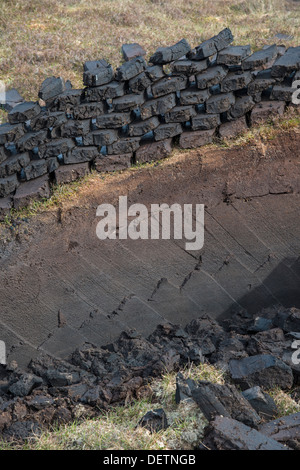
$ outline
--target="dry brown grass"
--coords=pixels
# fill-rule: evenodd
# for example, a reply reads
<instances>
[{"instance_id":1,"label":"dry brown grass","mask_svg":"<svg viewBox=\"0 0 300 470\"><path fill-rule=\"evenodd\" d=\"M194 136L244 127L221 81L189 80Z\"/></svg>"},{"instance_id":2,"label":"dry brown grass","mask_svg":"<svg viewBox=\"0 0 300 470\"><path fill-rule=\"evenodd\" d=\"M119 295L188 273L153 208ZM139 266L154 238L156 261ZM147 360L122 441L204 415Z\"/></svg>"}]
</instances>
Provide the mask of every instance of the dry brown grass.
<instances>
[{"instance_id":1,"label":"dry brown grass","mask_svg":"<svg viewBox=\"0 0 300 470\"><path fill-rule=\"evenodd\" d=\"M266 44L273 44L275 33L284 33L294 35L294 40L284 41L289 45L300 44L300 6L298 2L274 0L217 0L210 2L202 0L122 0L0 0L0 80L4 81L7 87L16 87L26 99L37 99L37 92L42 81L49 76L61 76L72 81L74 87L82 87L82 63L87 60L106 58L115 68L122 60L120 48L123 43L138 42L151 54L159 46L172 44L184 37L194 46L227 26L231 28L235 37L235 42L242 44L250 43L254 49Z\"/></svg>"}]
</instances>

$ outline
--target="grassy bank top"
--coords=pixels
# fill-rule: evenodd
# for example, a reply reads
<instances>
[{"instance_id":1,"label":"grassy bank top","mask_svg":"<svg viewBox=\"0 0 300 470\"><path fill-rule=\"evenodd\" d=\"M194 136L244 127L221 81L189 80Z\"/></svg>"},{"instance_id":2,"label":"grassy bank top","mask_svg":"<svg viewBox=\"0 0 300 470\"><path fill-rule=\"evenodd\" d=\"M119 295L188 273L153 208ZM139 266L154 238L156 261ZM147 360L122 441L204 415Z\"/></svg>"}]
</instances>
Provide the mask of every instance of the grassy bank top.
<instances>
[{"instance_id":1,"label":"grassy bank top","mask_svg":"<svg viewBox=\"0 0 300 470\"><path fill-rule=\"evenodd\" d=\"M300 45L300 3L292 0L283 1L279 0L217 0L210 2L203 0L117 0L12 0L0 0L0 80L4 81L7 88L16 87L24 98L36 100L40 85L44 79L50 76L60 76L71 80L74 88L82 88L82 63L88 60L105 59L116 68L122 62L121 49L123 43L139 42L148 53L147 58L159 47L174 44L184 36L193 47L217 33L225 27L230 27L235 37L235 44L250 44L254 50L266 44L284 43L288 46Z\"/></svg>"}]
</instances>

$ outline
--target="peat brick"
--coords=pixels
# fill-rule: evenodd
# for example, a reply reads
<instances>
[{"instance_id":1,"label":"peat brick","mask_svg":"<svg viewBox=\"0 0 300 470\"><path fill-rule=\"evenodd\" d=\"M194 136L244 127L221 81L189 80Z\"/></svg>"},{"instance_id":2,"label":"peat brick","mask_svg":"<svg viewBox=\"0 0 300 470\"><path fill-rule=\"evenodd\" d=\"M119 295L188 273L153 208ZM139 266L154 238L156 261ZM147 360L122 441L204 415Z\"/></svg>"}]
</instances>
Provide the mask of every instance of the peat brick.
<instances>
[{"instance_id":1,"label":"peat brick","mask_svg":"<svg viewBox=\"0 0 300 470\"><path fill-rule=\"evenodd\" d=\"M114 73L112 67L104 59L97 61L91 61L85 62L84 67L83 79L84 85L89 86L100 86L110 82L114 78Z\"/></svg>"},{"instance_id":2,"label":"peat brick","mask_svg":"<svg viewBox=\"0 0 300 470\"><path fill-rule=\"evenodd\" d=\"M154 97L155 98L175 92L181 90L185 89L187 84L187 79L185 76L179 75L178 76L166 77L158 81L154 84L152 86L152 93Z\"/></svg>"},{"instance_id":3,"label":"peat brick","mask_svg":"<svg viewBox=\"0 0 300 470\"><path fill-rule=\"evenodd\" d=\"M118 139L118 134L116 130L104 129L105 130L100 130L96 131L91 134L92 140L91 146L92 145L100 146L100 147L109 145L117 141Z\"/></svg>"},{"instance_id":4,"label":"peat brick","mask_svg":"<svg viewBox=\"0 0 300 470\"><path fill-rule=\"evenodd\" d=\"M202 90L197 89L197 88L192 87L187 89L180 92L180 100L179 100L181 105L195 105L204 103L210 96L210 93L208 89Z\"/></svg>"},{"instance_id":5,"label":"peat brick","mask_svg":"<svg viewBox=\"0 0 300 470\"><path fill-rule=\"evenodd\" d=\"M168 139L143 145L138 149L135 155L137 162L142 163L149 162L162 159L167 157L172 151L172 138Z\"/></svg>"},{"instance_id":6,"label":"peat brick","mask_svg":"<svg viewBox=\"0 0 300 470\"><path fill-rule=\"evenodd\" d=\"M210 129L208 130L204 130L187 132L183 132L180 136L179 142L179 146L184 149L195 148L197 148L207 144L212 143L214 134L215 134L215 129Z\"/></svg>"},{"instance_id":7,"label":"peat brick","mask_svg":"<svg viewBox=\"0 0 300 470\"><path fill-rule=\"evenodd\" d=\"M193 388L191 392L193 400L197 403L206 418L210 421L218 415L226 416L237 420L252 427L257 427L261 420L261 419L257 413L249 404L249 403L237 389L234 385L223 385L206 382L199 382L196 387Z\"/></svg>"},{"instance_id":8,"label":"peat brick","mask_svg":"<svg viewBox=\"0 0 300 470\"><path fill-rule=\"evenodd\" d=\"M132 79L134 77L144 71L147 65L143 57L137 57L135 58L130 60L119 67L116 71L116 79L119 81L124 81Z\"/></svg>"},{"instance_id":9,"label":"peat brick","mask_svg":"<svg viewBox=\"0 0 300 470\"><path fill-rule=\"evenodd\" d=\"M289 102L292 100L292 96L295 90L295 88L282 84L278 84L280 85L275 85L272 90L270 98L272 100L284 101Z\"/></svg>"},{"instance_id":10,"label":"peat brick","mask_svg":"<svg viewBox=\"0 0 300 470\"><path fill-rule=\"evenodd\" d=\"M276 81L271 75L271 69L268 69L261 71L257 74L252 82L248 84L248 94L253 95L254 95L268 89L268 88L276 83Z\"/></svg>"},{"instance_id":11,"label":"peat brick","mask_svg":"<svg viewBox=\"0 0 300 470\"><path fill-rule=\"evenodd\" d=\"M123 96L115 99L114 99L112 103L114 112L126 112L138 107L142 105L145 101L144 95L142 94L127 94Z\"/></svg>"},{"instance_id":12,"label":"peat brick","mask_svg":"<svg viewBox=\"0 0 300 470\"><path fill-rule=\"evenodd\" d=\"M47 142L48 141L47 136L47 131L42 130L40 131L34 132L30 132L23 135L19 140L17 144L18 148L22 151L26 151L31 150L35 147L37 147Z\"/></svg>"},{"instance_id":13,"label":"peat brick","mask_svg":"<svg viewBox=\"0 0 300 470\"><path fill-rule=\"evenodd\" d=\"M201 73L196 75L196 77L197 87L202 90L213 86L218 84L225 78L227 74L227 70L224 67L220 66L213 66Z\"/></svg>"},{"instance_id":14,"label":"peat brick","mask_svg":"<svg viewBox=\"0 0 300 470\"><path fill-rule=\"evenodd\" d=\"M251 49L250 45L247 45L243 46L230 46L224 49L218 53L217 58L217 64L225 65L229 66L230 65L237 65L239 64L251 54Z\"/></svg>"},{"instance_id":15,"label":"peat brick","mask_svg":"<svg viewBox=\"0 0 300 470\"><path fill-rule=\"evenodd\" d=\"M84 103L74 107L73 111L73 115L74 119L83 120L83 119L94 118L104 113L104 106L102 102L98 102L100 103Z\"/></svg>"},{"instance_id":16,"label":"peat brick","mask_svg":"<svg viewBox=\"0 0 300 470\"><path fill-rule=\"evenodd\" d=\"M254 387L246 390L242 394L243 396L263 419L266 421L269 421L275 417L278 413L278 409L274 400L271 396L263 391L258 385Z\"/></svg>"},{"instance_id":17,"label":"peat brick","mask_svg":"<svg viewBox=\"0 0 300 470\"><path fill-rule=\"evenodd\" d=\"M90 120L88 119L86 120L69 120L64 124L62 125L61 130L61 136L64 137L69 137L82 136L88 134L90 130Z\"/></svg>"},{"instance_id":18,"label":"peat brick","mask_svg":"<svg viewBox=\"0 0 300 470\"><path fill-rule=\"evenodd\" d=\"M289 450L289 448L277 442L277 441L238 421L228 417L218 416L215 419L205 431L205 435L203 441L204 447L213 450Z\"/></svg>"},{"instance_id":19,"label":"peat brick","mask_svg":"<svg viewBox=\"0 0 300 470\"><path fill-rule=\"evenodd\" d=\"M150 86L152 82L148 75L147 76L146 72L143 72L129 80L129 87L133 93L142 93Z\"/></svg>"},{"instance_id":20,"label":"peat brick","mask_svg":"<svg viewBox=\"0 0 300 470\"><path fill-rule=\"evenodd\" d=\"M44 198L50 198L50 191L49 180L48 175L44 175L39 178L23 183L19 187L16 192L14 198L14 206L17 210L30 204L30 202L40 200Z\"/></svg>"},{"instance_id":21,"label":"peat brick","mask_svg":"<svg viewBox=\"0 0 300 470\"><path fill-rule=\"evenodd\" d=\"M183 39L174 45L167 47L162 47L158 48L156 52L151 56L149 61L153 64L166 64L175 61L188 53L192 49L188 43L185 39Z\"/></svg>"},{"instance_id":22,"label":"peat brick","mask_svg":"<svg viewBox=\"0 0 300 470\"><path fill-rule=\"evenodd\" d=\"M158 408L160 409L151 410L146 413L140 420L138 424L138 426L146 428L150 433L158 432L160 431L168 428L168 422L167 417L165 412L162 408Z\"/></svg>"},{"instance_id":23,"label":"peat brick","mask_svg":"<svg viewBox=\"0 0 300 470\"><path fill-rule=\"evenodd\" d=\"M58 127L67 122L67 118L65 113L63 112L52 112L46 111L48 112L42 113L37 117L34 119L30 121L30 126L32 130L33 131L37 131L45 129L53 128Z\"/></svg>"},{"instance_id":24,"label":"peat brick","mask_svg":"<svg viewBox=\"0 0 300 470\"><path fill-rule=\"evenodd\" d=\"M130 153L128 154L115 155L111 155L103 156L101 155L97 157L94 163L95 169L100 172L110 172L123 170L129 168L131 165L132 158L132 154Z\"/></svg>"},{"instance_id":25,"label":"peat brick","mask_svg":"<svg viewBox=\"0 0 300 470\"><path fill-rule=\"evenodd\" d=\"M296 450L300 450L300 412L281 417L270 422L261 424L259 428L259 432L272 439L274 439L280 443Z\"/></svg>"},{"instance_id":26,"label":"peat brick","mask_svg":"<svg viewBox=\"0 0 300 470\"><path fill-rule=\"evenodd\" d=\"M262 49L253 53L252 55L248 57L242 62L242 66L244 70L253 70L259 68L267 68L277 56L278 52L277 45L275 44L263 49Z\"/></svg>"},{"instance_id":27,"label":"peat brick","mask_svg":"<svg viewBox=\"0 0 300 470\"><path fill-rule=\"evenodd\" d=\"M129 44L123 44L121 50L125 61L128 61L137 57L146 55L146 51L142 48L142 46L137 43L131 43Z\"/></svg>"},{"instance_id":28,"label":"peat brick","mask_svg":"<svg viewBox=\"0 0 300 470\"><path fill-rule=\"evenodd\" d=\"M8 213L9 215L9 213L13 206L13 201L12 197L8 196L9 197L4 197L0 198L0 220L3 220Z\"/></svg>"},{"instance_id":29,"label":"peat brick","mask_svg":"<svg viewBox=\"0 0 300 470\"><path fill-rule=\"evenodd\" d=\"M8 156L7 154L4 146L0 146L0 164L6 160Z\"/></svg>"},{"instance_id":30,"label":"peat brick","mask_svg":"<svg viewBox=\"0 0 300 470\"><path fill-rule=\"evenodd\" d=\"M54 100L49 103L47 103L47 107L52 111L63 111L70 114L74 111L73 110L81 103L82 90L78 89L65 90L62 94L57 96Z\"/></svg>"},{"instance_id":31,"label":"peat brick","mask_svg":"<svg viewBox=\"0 0 300 470\"><path fill-rule=\"evenodd\" d=\"M146 70L145 71L148 77L153 81L159 80L159 79L164 77L165 75L164 71L162 66L158 65L154 65L152 66L147 66Z\"/></svg>"},{"instance_id":32,"label":"peat brick","mask_svg":"<svg viewBox=\"0 0 300 470\"><path fill-rule=\"evenodd\" d=\"M195 75L207 69L210 62L206 59L201 61L194 61L186 59L184 60L179 60L175 62L171 65L172 72L176 74L177 73L186 75L191 76L191 75Z\"/></svg>"},{"instance_id":33,"label":"peat brick","mask_svg":"<svg viewBox=\"0 0 300 470\"><path fill-rule=\"evenodd\" d=\"M41 108L37 102L22 102L14 107L8 114L8 119L10 123L11 124L24 123L24 122L34 118L41 112Z\"/></svg>"},{"instance_id":34,"label":"peat brick","mask_svg":"<svg viewBox=\"0 0 300 470\"><path fill-rule=\"evenodd\" d=\"M172 110L165 114L165 122L167 123L184 122L189 121L191 117L196 115L197 114L195 108L192 106L177 106L172 109Z\"/></svg>"},{"instance_id":35,"label":"peat brick","mask_svg":"<svg viewBox=\"0 0 300 470\"><path fill-rule=\"evenodd\" d=\"M115 129L116 128L120 128L125 125L129 124L131 120L130 113L112 113L108 114L105 114L97 117L96 120L96 126L100 129L111 128Z\"/></svg>"},{"instance_id":36,"label":"peat brick","mask_svg":"<svg viewBox=\"0 0 300 470\"><path fill-rule=\"evenodd\" d=\"M155 129L154 132L154 140L156 141L168 139L178 135L182 133L183 131L182 126L178 123L170 123L166 124L162 124Z\"/></svg>"},{"instance_id":37,"label":"peat brick","mask_svg":"<svg viewBox=\"0 0 300 470\"><path fill-rule=\"evenodd\" d=\"M113 81L108 84L96 87L86 88L84 91L84 96L85 100L91 102L95 102L103 100L116 98L124 95L125 93L124 87L124 83L116 81Z\"/></svg>"},{"instance_id":38,"label":"peat brick","mask_svg":"<svg viewBox=\"0 0 300 470\"><path fill-rule=\"evenodd\" d=\"M235 120L227 122L220 125L219 130L219 134L221 138L233 138L241 134L247 130L248 130L248 126L247 125L245 116L243 116Z\"/></svg>"},{"instance_id":39,"label":"peat brick","mask_svg":"<svg viewBox=\"0 0 300 470\"><path fill-rule=\"evenodd\" d=\"M30 162L30 158L29 153L25 152L27 153L18 154L10 157L5 160L0 166L0 177L3 178L3 177L12 175L21 171L21 169L27 166Z\"/></svg>"},{"instance_id":40,"label":"peat brick","mask_svg":"<svg viewBox=\"0 0 300 470\"><path fill-rule=\"evenodd\" d=\"M60 154L64 155L72 149L75 145L74 141L72 139L68 138L63 138L49 142L46 146L46 148L44 154L44 158L54 157L58 157Z\"/></svg>"},{"instance_id":41,"label":"peat brick","mask_svg":"<svg viewBox=\"0 0 300 470\"><path fill-rule=\"evenodd\" d=\"M195 130L205 130L214 129L218 126L220 125L220 115L218 114L211 114L201 113L196 116L192 118L192 129Z\"/></svg>"},{"instance_id":42,"label":"peat brick","mask_svg":"<svg viewBox=\"0 0 300 470\"><path fill-rule=\"evenodd\" d=\"M57 184L66 183L68 183L79 179L83 177L89 173L89 165L88 161L83 163L73 164L60 166L59 168L55 170L55 179Z\"/></svg>"},{"instance_id":43,"label":"peat brick","mask_svg":"<svg viewBox=\"0 0 300 470\"><path fill-rule=\"evenodd\" d=\"M0 92L0 105L4 110L9 112L13 108L18 104L24 101L24 100L17 90L14 87L13 89L7 90Z\"/></svg>"},{"instance_id":44,"label":"peat brick","mask_svg":"<svg viewBox=\"0 0 300 470\"><path fill-rule=\"evenodd\" d=\"M130 137L138 136L142 136L147 133L158 127L160 123L159 119L155 116L154 116L150 118L149 119L136 122L133 122L133 123L129 125L128 133Z\"/></svg>"},{"instance_id":45,"label":"peat brick","mask_svg":"<svg viewBox=\"0 0 300 470\"><path fill-rule=\"evenodd\" d=\"M261 101L260 103L256 104L251 113L251 125L255 125L260 124L265 121L277 115L282 115L284 112L286 104L285 101Z\"/></svg>"},{"instance_id":46,"label":"peat brick","mask_svg":"<svg viewBox=\"0 0 300 470\"><path fill-rule=\"evenodd\" d=\"M176 96L173 92L171 94L155 99L150 100L146 102L141 106L140 110L141 114L141 118L145 120L155 115L158 115L166 113L172 109L176 104Z\"/></svg>"},{"instance_id":47,"label":"peat brick","mask_svg":"<svg viewBox=\"0 0 300 470\"><path fill-rule=\"evenodd\" d=\"M300 70L300 46L296 47L292 47L288 48L284 55L277 59L275 63L273 64L271 73L273 77L277 77L280 78L284 77L288 75L292 72L296 70Z\"/></svg>"},{"instance_id":48,"label":"peat brick","mask_svg":"<svg viewBox=\"0 0 300 470\"><path fill-rule=\"evenodd\" d=\"M89 146L85 147L76 147L74 148L64 156L64 163L67 164L73 164L85 162L88 162L95 159L99 154L98 148L94 146Z\"/></svg>"},{"instance_id":49,"label":"peat brick","mask_svg":"<svg viewBox=\"0 0 300 470\"><path fill-rule=\"evenodd\" d=\"M205 41L198 46L194 50L187 54L189 59L196 60L201 60L206 58L212 56L223 49L229 46L233 41L233 36L230 29L226 28L217 35Z\"/></svg>"},{"instance_id":50,"label":"peat brick","mask_svg":"<svg viewBox=\"0 0 300 470\"><path fill-rule=\"evenodd\" d=\"M271 389L277 387L284 389L290 389L293 384L293 374L291 368L282 361L274 356L266 354L261 354L244 358L239 360L233 359L229 361L229 370L232 380L236 383L240 385L243 390L256 386L260 386L264 389Z\"/></svg>"},{"instance_id":51,"label":"peat brick","mask_svg":"<svg viewBox=\"0 0 300 470\"><path fill-rule=\"evenodd\" d=\"M15 191L19 184L16 174L13 174L13 175L5 177L6 178L0 178L0 197L4 197L9 195L10 194Z\"/></svg>"},{"instance_id":52,"label":"peat brick","mask_svg":"<svg viewBox=\"0 0 300 470\"><path fill-rule=\"evenodd\" d=\"M64 92L66 87L64 79L61 77L54 77L54 76L48 78L44 80L41 86L38 94L39 98L40 98L46 102L47 101L51 99Z\"/></svg>"},{"instance_id":53,"label":"peat brick","mask_svg":"<svg viewBox=\"0 0 300 470\"><path fill-rule=\"evenodd\" d=\"M9 142L13 142L17 140L23 136L25 132L22 124L20 124L12 125L8 123L4 123L0 125L0 145L3 145Z\"/></svg>"},{"instance_id":54,"label":"peat brick","mask_svg":"<svg viewBox=\"0 0 300 470\"><path fill-rule=\"evenodd\" d=\"M244 115L248 112L255 106L255 102L251 96L243 96L237 98L235 103L230 110L228 117L230 119L236 119L243 116Z\"/></svg>"},{"instance_id":55,"label":"peat brick","mask_svg":"<svg viewBox=\"0 0 300 470\"><path fill-rule=\"evenodd\" d=\"M247 87L248 85L253 79L251 72L245 72L243 73L229 73L221 83L221 91L223 92L227 92L239 90Z\"/></svg>"},{"instance_id":56,"label":"peat brick","mask_svg":"<svg viewBox=\"0 0 300 470\"><path fill-rule=\"evenodd\" d=\"M30 162L24 169L25 175L25 179L28 181L39 177L47 173L48 169L46 159L41 159L43 160L35 160Z\"/></svg>"},{"instance_id":57,"label":"peat brick","mask_svg":"<svg viewBox=\"0 0 300 470\"><path fill-rule=\"evenodd\" d=\"M235 101L235 97L233 93L223 93L225 94L214 95L209 98L206 102L206 112L210 114L215 114L222 113L227 111L234 105Z\"/></svg>"},{"instance_id":58,"label":"peat brick","mask_svg":"<svg viewBox=\"0 0 300 470\"><path fill-rule=\"evenodd\" d=\"M115 154L113 155L127 154L132 153L139 148L140 144L140 138L132 137L130 138L120 139L115 142L107 147L107 151L108 155Z\"/></svg>"}]
</instances>

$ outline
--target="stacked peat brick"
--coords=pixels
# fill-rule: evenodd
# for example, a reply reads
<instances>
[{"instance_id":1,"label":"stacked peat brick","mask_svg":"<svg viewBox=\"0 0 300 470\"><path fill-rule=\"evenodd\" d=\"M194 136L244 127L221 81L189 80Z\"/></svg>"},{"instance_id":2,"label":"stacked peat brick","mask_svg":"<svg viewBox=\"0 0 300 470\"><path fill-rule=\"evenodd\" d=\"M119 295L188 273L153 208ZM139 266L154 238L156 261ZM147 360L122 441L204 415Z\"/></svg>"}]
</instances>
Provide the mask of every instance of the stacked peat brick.
<instances>
[{"instance_id":1,"label":"stacked peat brick","mask_svg":"<svg viewBox=\"0 0 300 470\"><path fill-rule=\"evenodd\" d=\"M172 47L158 48L147 65L139 45L133 45L133 49L139 56L130 55L130 45L125 45L123 50L126 61L116 71L104 60L85 62L83 75L84 89L73 89L69 81L53 77L45 79L38 95L46 105L42 106L37 102L23 102L13 107L8 115L9 123L0 125L0 213L12 207L19 208L25 206L33 199L49 197L51 180L59 183L71 181L85 175L92 167L101 172L124 169L137 162L146 162L166 157L170 152L175 141L182 148L196 148L211 142L214 137L231 137L240 133L250 125L269 118L274 114L282 114L286 106L291 103L293 81L300 77L300 47L268 46L251 54L250 46L232 46L233 38L230 29L225 29L217 35L201 44L193 50L184 38Z\"/></svg>"}]
</instances>

